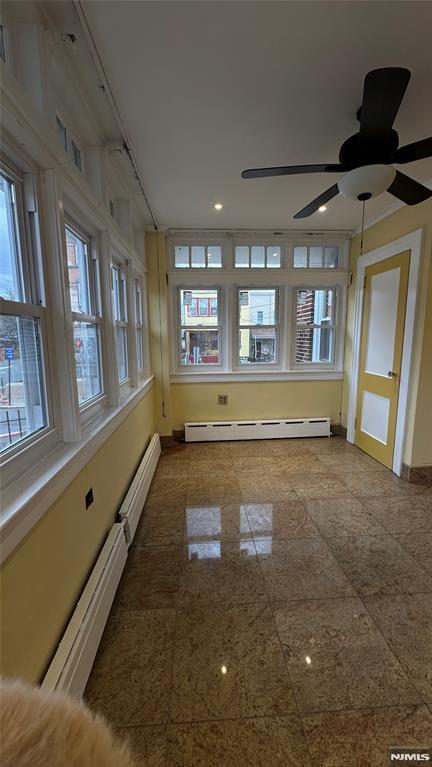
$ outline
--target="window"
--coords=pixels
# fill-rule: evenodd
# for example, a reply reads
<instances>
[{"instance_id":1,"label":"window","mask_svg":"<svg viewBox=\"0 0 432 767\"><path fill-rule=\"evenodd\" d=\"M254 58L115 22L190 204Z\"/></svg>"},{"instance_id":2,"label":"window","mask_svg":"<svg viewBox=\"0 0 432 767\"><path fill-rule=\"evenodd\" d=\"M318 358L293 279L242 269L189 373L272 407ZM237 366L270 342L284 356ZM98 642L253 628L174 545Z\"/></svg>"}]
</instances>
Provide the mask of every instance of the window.
<instances>
[{"instance_id":1,"label":"window","mask_svg":"<svg viewBox=\"0 0 432 767\"><path fill-rule=\"evenodd\" d=\"M295 364L326 363L333 363L334 359L335 333L335 299L336 293L335 289L319 289L302 288L296 290L296 321Z\"/></svg>"},{"instance_id":2,"label":"window","mask_svg":"<svg viewBox=\"0 0 432 767\"><path fill-rule=\"evenodd\" d=\"M25 234L25 216L22 184L18 176L2 168L0 175L0 295L2 299L2 313L0 317L0 453L16 443L40 431L48 425L48 414L44 364L44 311L40 295L36 294L36 287L41 276L37 274L35 255L28 249Z\"/></svg>"},{"instance_id":3,"label":"window","mask_svg":"<svg viewBox=\"0 0 432 767\"><path fill-rule=\"evenodd\" d=\"M125 381L128 377L128 357L127 334L127 315L126 292L126 278L125 269L119 265L112 265L113 287L113 303L114 319L116 330L116 345L117 359L118 377L120 382Z\"/></svg>"},{"instance_id":4,"label":"window","mask_svg":"<svg viewBox=\"0 0 432 767\"><path fill-rule=\"evenodd\" d=\"M96 254L92 252L91 244L89 238L68 225L66 229L66 240L69 289L73 323L73 333L74 351L79 404L83 405L102 393L102 379L100 349L100 309L98 267Z\"/></svg>"},{"instance_id":5,"label":"window","mask_svg":"<svg viewBox=\"0 0 432 767\"><path fill-rule=\"evenodd\" d=\"M5 31L4 27L1 23L0 26L0 59L2 59L6 64L6 48L5 35Z\"/></svg>"},{"instance_id":6,"label":"window","mask_svg":"<svg viewBox=\"0 0 432 767\"><path fill-rule=\"evenodd\" d=\"M176 245L174 249L174 262L175 268L222 268L222 247L219 245Z\"/></svg>"},{"instance_id":7,"label":"window","mask_svg":"<svg viewBox=\"0 0 432 767\"><path fill-rule=\"evenodd\" d=\"M71 148L72 160L74 164L81 173L82 171L82 162L81 151L79 147L76 142L72 139L71 144Z\"/></svg>"},{"instance_id":8,"label":"window","mask_svg":"<svg viewBox=\"0 0 432 767\"><path fill-rule=\"evenodd\" d=\"M137 371L141 371L144 367L143 345L144 339L143 316L143 306L141 280L138 278L134 278L135 300L135 312L136 336Z\"/></svg>"},{"instance_id":9,"label":"window","mask_svg":"<svg viewBox=\"0 0 432 767\"><path fill-rule=\"evenodd\" d=\"M339 261L339 246L318 246L312 245L310 246L294 246L294 257L293 264L294 268L337 268Z\"/></svg>"},{"instance_id":10,"label":"window","mask_svg":"<svg viewBox=\"0 0 432 767\"><path fill-rule=\"evenodd\" d=\"M68 145L67 130L64 124L57 114L56 119L57 134L61 145L66 152L68 151Z\"/></svg>"},{"instance_id":11,"label":"window","mask_svg":"<svg viewBox=\"0 0 432 767\"><path fill-rule=\"evenodd\" d=\"M277 294L277 290L273 288L238 289L238 325L239 343L238 356L240 365L257 364L275 364L277 360Z\"/></svg>"},{"instance_id":12,"label":"window","mask_svg":"<svg viewBox=\"0 0 432 767\"><path fill-rule=\"evenodd\" d=\"M179 298L180 325L179 334L179 361L181 365L214 365L220 363L220 326L219 322L220 308L219 293L217 289L201 289L179 289Z\"/></svg>"},{"instance_id":13,"label":"window","mask_svg":"<svg viewBox=\"0 0 432 767\"><path fill-rule=\"evenodd\" d=\"M237 245L235 248L235 268L281 268L281 245Z\"/></svg>"}]
</instances>

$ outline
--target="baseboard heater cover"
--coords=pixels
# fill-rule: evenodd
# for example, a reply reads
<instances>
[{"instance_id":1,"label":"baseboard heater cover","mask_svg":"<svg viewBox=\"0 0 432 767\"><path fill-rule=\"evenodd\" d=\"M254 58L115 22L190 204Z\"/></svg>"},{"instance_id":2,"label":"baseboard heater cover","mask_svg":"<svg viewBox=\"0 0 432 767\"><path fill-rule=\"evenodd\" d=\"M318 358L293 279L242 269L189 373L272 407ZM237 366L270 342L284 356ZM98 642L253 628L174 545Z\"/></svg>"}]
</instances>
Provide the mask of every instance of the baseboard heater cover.
<instances>
[{"instance_id":1,"label":"baseboard heater cover","mask_svg":"<svg viewBox=\"0 0 432 767\"><path fill-rule=\"evenodd\" d=\"M128 549L135 533L145 500L161 451L159 435L154 434L130 486L119 512L120 520L113 525L91 573L42 683L42 687L49 690L60 690L79 698L83 693L88 680L106 623L128 555Z\"/></svg>"},{"instance_id":2,"label":"baseboard heater cover","mask_svg":"<svg viewBox=\"0 0 432 767\"><path fill-rule=\"evenodd\" d=\"M330 417L315 417L309 418L260 420L211 422L193 422L185 423L185 442L262 439L330 436Z\"/></svg>"},{"instance_id":3,"label":"baseboard heater cover","mask_svg":"<svg viewBox=\"0 0 432 767\"><path fill-rule=\"evenodd\" d=\"M82 696L89 677L98 648L127 557L127 550L124 523L114 523L79 600L42 683L41 687L52 691L59 690L78 698Z\"/></svg>"},{"instance_id":4,"label":"baseboard heater cover","mask_svg":"<svg viewBox=\"0 0 432 767\"><path fill-rule=\"evenodd\" d=\"M128 547L130 546L134 537L144 504L161 452L160 438L158 434L154 434L145 453L127 493L119 511L119 518L125 522L125 531Z\"/></svg>"}]
</instances>

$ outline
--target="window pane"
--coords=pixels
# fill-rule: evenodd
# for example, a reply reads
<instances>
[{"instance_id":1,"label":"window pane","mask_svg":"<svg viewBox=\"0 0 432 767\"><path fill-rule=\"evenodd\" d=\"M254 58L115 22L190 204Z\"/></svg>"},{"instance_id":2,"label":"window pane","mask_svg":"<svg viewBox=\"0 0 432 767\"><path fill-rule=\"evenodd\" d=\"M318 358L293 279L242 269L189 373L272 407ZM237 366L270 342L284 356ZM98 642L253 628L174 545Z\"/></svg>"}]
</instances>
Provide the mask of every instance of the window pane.
<instances>
[{"instance_id":1,"label":"window pane","mask_svg":"<svg viewBox=\"0 0 432 767\"><path fill-rule=\"evenodd\" d=\"M339 248L337 247L326 247L324 251L324 266L327 268L337 268L338 264Z\"/></svg>"},{"instance_id":2,"label":"window pane","mask_svg":"<svg viewBox=\"0 0 432 767\"><path fill-rule=\"evenodd\" d=\"M334 289L326 290L301 289L297 291L297 302L296 306L297 324L304 324L313 325L328 324L333 322L333 312L335 293Z\"/></svg>"},{"instance_id":3,"label":"window pane","mask_svg":"<svg viewBox=\"0 0 432 767\"><path fill-rule=\"evenodd\" d=\"M205 268L205 246L191 246L191 263L192 267L197 268Z\"/></svg>"},{"instance_id":4,"label":"window pane","mask_svg":"<svg viewBox=\"0 0 432 767\"><path fill-rule=\"evenodd\" d=\"M294 268L303 268L307 267L307 247L301 246L294 246Z\"/></svg>"},{"instance_id":5,"label":"window pane","mask_svg":"<svg viewBox=\"0 0 432 767\"><path fill-rule=\"evenodd\" d=\"M321 268L323 265L323 248L321 247L311 246L309 249L309 266L312 268Z\"/></svg>"},{"instance_id":6,"label":"window pane","mask_svg":"<svg viewBox=\"0 0 432 767\"><path fill-rule=\"evenodd\" d=\"M276 289L252 289L248 290L239 290L239 325L255 325L259 324L270 325L274 325L276 321L275 318L276 314L275 310L276 294Z\"/></svg>"},{"instance_id":7,"label":"window pane","mask_svg":"<svg viewBox=\"0 0 432 767\"><path fill-rule=\"evenodd\" d=\"M194 289L192 290L180 290L181 325L186 326L216 326L218 323L218 294L216 289Z\"/></svg>"},{"instance_id":8,"label":"window pane","mask_svg":"<svg viewBox=\"0 0 432 767\"><path fill-rule=\"evenodd\" d=\"M138 371L143 369L144 366L143 361L143 331L141 327L136 328L136 339L137 361L137 367Z\"/></svg>"},{"instance_id":9,"label":"window pane","mask_svg":"<svg viewBox=\"0 0 432 767\"><path fill-rule=\"evenodd\" d=\"M296 347L296 363L311 363L326 362L330 363L333 361L334 331L334 327L311 328L297 328Z\"/></svg>"},{"instance_id":10,"label":"window pane","mask_svg":"<svg viewBox=\"0 0 432 767\"><path fill-rule=\"evenodd\" d=\"M96 396L102 392L102 382L100 364L99 342L98 325L79 321L74 323L74 342L75 360L79 403L81 404Z\"/></svg>"},{"instance_id":11,"label":"window pane","mask_svg":"<svg viewBox=\"0 0 432 767\"><path fill-rule=\"evenodd\" d=\"M115 321L121 321L120 302L120 280L119 269L116 267L112 267L113 283L113 312Z\"/></svg>"},{"instance_id":12,"label":"window pane","mask_svg":"<svg viewBox=\"0 0 432 767\"><path fill-rule=\"evenodd\" d=\"M24 301L21 268L21 259L19 245L19 232L18 227L14 184L2 174L0 174L0 297L9 300Z\"/></svg>"},{"instance_id":13,"label":"window pane","mask_svg":"<svg viewBox=\"0 0 432 767\"><path fill-rule=\"evenodd\" d=\"M142 324L142 301L141 288L139 280L135 280L135 316L137 324Z\"/></svg>"},{"instance_id":14,"label":"window pane","mask_svg":"<svg viewBox=\"0 0 432 767\"><path fill-rule=\"evenodd\" d=\"M181 246L175 246L175 268L189 268L189 246Z\"/></svg>"},{"instance_id":15,"label":"window pane","mask_svg":"<svg viewBox=\"0 0 432 767\"><path fill-rule=\"evenodd\" d=\"M75 165L80 171L82 170L81 153L81 151L75 142L72 139L72 158Z\"/></svg>"},{"instance_id":16,"label":"window pane","mask_svg":"<svg viewBox=\"0 0 432 767\"><path fill-rule=\"evenodd\" d=\"M127 329L123 326L118 326L116 329L117 362L119 382L127 379L128 375L127 340Z\"/></svg>"},{"instance_id":17,"label":"window pane","mask_svg":"<svg viewBox=\"0 0 432 767\"><path fill-rule=\"evenodd\" d=\"M251 246L251 266L256 268L265 267L265 246Z\"/></svg>"},{"instance_id":18,"label":"window pane","mask_svg":"<svg viewBox=\"0 0 432 767\"><path fill-rule=\"evenodd\" d=\"M0 315L0 451L7 449L10 445L47 426L47 416L40 334L39 319L32 317L21 317L9 315Z\"/></svg>"},{"instance_id":19,"label":"window pane","mask_svg":"<svg viewBox=\"0 0 432 767\"><path fill-rule=\"evenodd\" d=\"M235 268L249 268L249 246L236 246L235 251Z\"/></svg>"},{"instance_id":20,"label":"window pane","mask_svg":"<svg viewBox=\"0 0 432 767\"><path fill-rule=\"evenodd\" d=\"M274 363L276 360L276 333L275 328L264 328L262 329L257 328L253 329L240 329L240 345L239 356L241 364L258 363Z\"/></svg>"},{"instance_id":21,"label":"window pane","mask_svg":"<svg viewBox=\"0 0 432 767\"><path fill-rule=\"evenodd\" d=\"M275 246L267 246L267 268L280 268L281 264L281 250L280 246Z\"/></svg>"},{"instance_id":22,"label":"window pane","mask_svg":"<svg viewBox=\"0 0 432 767\"><path fill-rule=\"evenodd\" d=\"M87 243L67 227L66 232L67 257L70 295L72 311L88 314L92 314L91 308L89 283L88 260L88 247Z\"/></svg>"},{"instance_id":23,"label":"window pane","mask_svg":"<svg viewBox=\"0 0 432 767\"><path fill-rule=\"evenodd\" d=\"M209 245L207 250L207 254L208 262L207 264L208 268L222 268L222 250L221 246L213 245Z\"/></svg>"},{"instance_id":24,"label":"window pane","mask_svg":"<svg viewBox=\"0 0 432 767\"><path fill-rule=\"evenodd\" d=\"M181 330L181 365L198 364L215 364L219 363L219 334L217 330L208 330L199 329L195 330Z\"/></svg>"},{"instance_id":25,"label":"window pane","mask_svg":"<svg viewBox=\"0 0 432 767\"><path fill-rule=\"evenodd\" d=\"M60 118L57 116L56 118L57 134L60 142L65 151L67 151L67 135L66 128Z\"/></svg>"}]
</instances>

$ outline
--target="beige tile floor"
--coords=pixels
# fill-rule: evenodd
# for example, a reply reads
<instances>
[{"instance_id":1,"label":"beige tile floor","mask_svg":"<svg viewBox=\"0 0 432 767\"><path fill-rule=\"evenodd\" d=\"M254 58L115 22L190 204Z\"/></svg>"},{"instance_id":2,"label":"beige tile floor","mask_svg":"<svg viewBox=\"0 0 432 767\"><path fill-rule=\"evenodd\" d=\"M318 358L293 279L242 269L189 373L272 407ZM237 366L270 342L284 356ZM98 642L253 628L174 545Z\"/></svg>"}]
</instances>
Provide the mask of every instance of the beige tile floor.
<instances>
[{"instance_id":1,"label":"beige tile floor","mask_svg":"<svg viewBox=\"0 0 432 767\"><path fill-rule=\"evenodd\" d=\"M341 438L182 445L163 451L86 691L87 702L106 716L120 736L129 740L141 767L388 767L391 747L432 747L432 490L427 485L408 485Z\"/></svg>"}]
</instances>

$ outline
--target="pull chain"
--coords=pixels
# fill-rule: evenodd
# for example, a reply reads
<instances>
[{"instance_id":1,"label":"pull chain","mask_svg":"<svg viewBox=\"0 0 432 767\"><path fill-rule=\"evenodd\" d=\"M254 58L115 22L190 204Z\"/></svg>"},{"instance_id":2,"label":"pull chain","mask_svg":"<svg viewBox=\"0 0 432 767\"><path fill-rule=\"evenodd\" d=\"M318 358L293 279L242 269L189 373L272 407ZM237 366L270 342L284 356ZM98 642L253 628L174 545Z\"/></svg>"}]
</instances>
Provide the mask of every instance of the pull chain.
<instances>
[{"instance_id":1,"label":"pull chain","mask_svg":"<svg viewBox=\"0 0 432 767\"><path fill-rule=\"evenodd\" d=\"M365 206L366 200L363 200L362 218L361 231L360 255L360 257L363 253L363 246L364 230L365 210Z\"/></svg>"}]
</instances>

